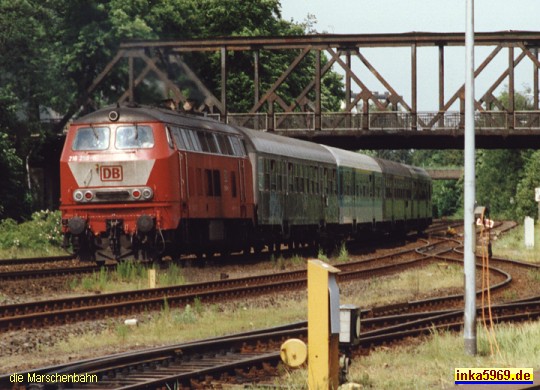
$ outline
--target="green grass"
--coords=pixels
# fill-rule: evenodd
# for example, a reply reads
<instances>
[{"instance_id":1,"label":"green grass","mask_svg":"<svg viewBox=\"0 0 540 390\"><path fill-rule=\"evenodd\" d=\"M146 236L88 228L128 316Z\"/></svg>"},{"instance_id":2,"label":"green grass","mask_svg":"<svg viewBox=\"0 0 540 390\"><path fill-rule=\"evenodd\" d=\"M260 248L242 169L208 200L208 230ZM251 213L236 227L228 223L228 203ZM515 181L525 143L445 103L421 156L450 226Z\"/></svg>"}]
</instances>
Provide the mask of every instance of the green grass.
<instances>
[{"instance_id":1,"label":"green grass","mask_svg":"<svg viewBox=\"0 0 540 390\"><path fill-rule=\"evenodd\" d=\"M494 256L535 263L540 263L540 252L538 248L540 245L540 226L536 225L535 228L535 248L526 248L524 240L524 225L518 225L517 227L505 233L492 242L492 247Z\"/></svg>"},{"instance_id":2,"label":"green grass","mask_svg":"<svg viewBox=\"0 0 540 390\"><path fill-rule=\"evenodd\" d=\"M477 332L478 340L478 356L471 356L464 354L464 342L461 334L444 332L445 333L434 332L426 342L390 349L380 348L369 356L354 360L350 373L350 381L362 384L364 388L379 389L443 389L453 385L454 369L460 367L531 367L538 370L540 359L540 347L530 340L537 340L540 335L540 328L536 322L522 325L501 324L495 328L496 337L499 348L493 347L494 353L492 354L488 334L484 329L479 327Z\"/></svg>"},{"instance_id":3,"label":"green grass","mask_svg":"<svg viewBox=\"0 0 540 390\"><path fill-rule=\"evenodd\" d=\"M119 263L115 271L110 272L101 267L100 271L84 277L73 279L68 282L68 287L74 292L110 292L143 289L149 287L148 274L148 268L143 264L130 261ZM181 270L176 264L170 264L167 269L161 270L156 270L156 285L160 287L185 284L185 280Z\"/></svg>"},{"instance_id":4,"label":"green grass","mask_svg":"<svg viewBox=\"0 0 540 390\"><path fill-rule=\"evenodd\" d=\"M453 332L441 332L435 331L425 339L410 341L401 346L391 348L379 347L367 356L362 356L353 360L348 377L349 381L359 384L365 389L389 390L398 389L445 389L453 386L455 368L492 367L527 368L540 369L540 346L530 340L537 340L540 336L540 328L537 323L514 324L501 324L495 327L495 332L498 348L494 344L485 329L479 326L477 331L478 349L478 356L470 356L464 353L464 342L461 334ZM293 372L288 371L275 383L292 389L306 389L307 369L300 369Z\"/></svg>"}]
</instances>

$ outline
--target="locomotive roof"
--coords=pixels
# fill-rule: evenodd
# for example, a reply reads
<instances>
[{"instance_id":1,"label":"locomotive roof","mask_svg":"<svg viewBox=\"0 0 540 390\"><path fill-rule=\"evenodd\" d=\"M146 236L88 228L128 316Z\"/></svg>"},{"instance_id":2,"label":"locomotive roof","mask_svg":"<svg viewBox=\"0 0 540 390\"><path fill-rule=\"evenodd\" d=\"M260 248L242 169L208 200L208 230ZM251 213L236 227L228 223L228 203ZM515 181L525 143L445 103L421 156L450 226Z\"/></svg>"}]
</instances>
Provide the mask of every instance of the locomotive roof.
<instances>
[{"instance_id":1,"label":"locomotive roof","mask_svg":"<svg viewBox=\"0 0 540 390\"><path fill-rule=\"evenodd\" d=\"M363 154L350 151L322 145L324 147L330 151L334 157L336 161L338 166L342 166L365 170L377 172L381 172L381 168L373 158Z\"/></svg>"},{"instance_id":2,"label":"locomotive roof","mask_svg":"<svg viewBox=\"0 0 540 390\"><path fill-rule=\"evenodd\" d=\"M331 153L321 145L314 143L293 138L271 134L267 132L259 131L243 128L240 129L248 138L256 151L264 153L275 154L293 158L326 163L335 164L335 160Z\"/></svg>"},{"instance_id":3,"label":"locomotive roof","mask_svg":"<svg viewBox=\"0 0 540 390\"><path fill-rule=\"evenodd\" d=\"M109 106L79 118L72 123L76 124L97 123L112 123L153 122L155 121L208 130L239 134L241 133L235 128L210 118L202 116L197 116L163 108L159 108L143 106L129 107L131 106ZM109 118L109 114L114 111L118 112L118 119L114 122Z\"/></svg>"}]
</instances>

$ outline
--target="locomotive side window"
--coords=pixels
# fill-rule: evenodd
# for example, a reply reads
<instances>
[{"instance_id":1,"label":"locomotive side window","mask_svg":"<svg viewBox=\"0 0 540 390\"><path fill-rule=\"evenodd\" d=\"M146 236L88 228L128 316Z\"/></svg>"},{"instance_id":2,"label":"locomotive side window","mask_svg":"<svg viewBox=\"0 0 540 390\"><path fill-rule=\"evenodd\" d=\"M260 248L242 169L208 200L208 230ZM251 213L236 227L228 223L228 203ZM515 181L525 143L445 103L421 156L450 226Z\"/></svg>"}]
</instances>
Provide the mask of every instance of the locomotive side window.
<instances>
[{"instance_id":1,"label":"locomotive side window","mask_svg":"<svg viewBox=\"0 0 540 390\"><path fill-rule=\"evenodd\" d=\"M203 150L196 133L195 131L186 129L185 131L186 131L188 135L191 142L191 144L193 148L192 150L197 151L201 151Z\"/></svg>"},{"instance_id":2,"label":"locomotive side window","mask_svg":"<svg viewBox=\"0 0 540 390\"><path fill-rule=\"evenodd\" d=\"M233 149L235 157L236 156L244 156L246 155L243 144L242 144L241 140L237 137L231 136L230 139Z\"/></svg>"},{"instance_id":3,"label":"locomotive side window","mask_svg":"<svg viewBox=\"0 0 540 390\"><path fill-rule=\"evenodd\" d=\"M174 127L170 129L175 142L178 148L178 149L187 150L187 147L181 133L180 129L176 127Z\"/></svg>"},{"instance_id":4,"label":"locomotive side window","mask_svg":"<svg viewBox=\"0 0 540 390\"><path fill-rule=\"evenodd\" d=\"M166 129L166 135L168 144L170 148L170 149L174 149L173 138L171 134L171 130L168 126Z\"/></svg>"},{"instance_id":5,"label":"locomotive side window","mask_svg":"<svg viewBox=\"0 0 540 390\"><path fill-rule=\"evenodd\" d=\"M214 139L214 135L211 133L205 133L205 138L207 139L207 143L209 148L209 152L214 154L219 153L219 149L215 137Z\"/></svg>"},{"instance_id":6,"label":"locomotive side window","mask_svg":"<svg viewBox=\"0 0 540 390\"><path fill-rule=\"evenodd\" d=\"M223 134L214 134L215 137L219 146L221 153L221 154L230 155L234 155L234 150L233 152L232 146L228 138L228 137Z\"/></svg>"},{"instance_id":7,"label":"locomotive side window","mask_svg":"<svg viewBox=\"0 0 540 390\"><path fill-rule=\"evenodd\" d=\"M118 149L128 149L151 148L154 146L154 138L152 128L148 126L139 126L119 126L116 131L116 136L115 147Z\"/></svg>"},{"instance_id":8,"label":"locomotive side window","mask_svg":"<svg viewBox=\"0 0 540 390\"><path fill-rule=\"evenodd\" d=\"M109 148L110 129L107 127L85 127L77 130L72 146L72 150L77 151L106 150Z\"/></svg>"},{"instance_id":9,"label":"locomotive side window","mask_svg":"<svg viewBox=\"0 0 540 390\"><path fill-rule=\"evenodd\" d=\"M224 155L244 157L246 155L244 147L241 140L237 137L229 135L204 131L200 131L184 128L172 127L171 132L176 144L179 149L183 150L201 152Z\"/></svg>"}]
</instances>

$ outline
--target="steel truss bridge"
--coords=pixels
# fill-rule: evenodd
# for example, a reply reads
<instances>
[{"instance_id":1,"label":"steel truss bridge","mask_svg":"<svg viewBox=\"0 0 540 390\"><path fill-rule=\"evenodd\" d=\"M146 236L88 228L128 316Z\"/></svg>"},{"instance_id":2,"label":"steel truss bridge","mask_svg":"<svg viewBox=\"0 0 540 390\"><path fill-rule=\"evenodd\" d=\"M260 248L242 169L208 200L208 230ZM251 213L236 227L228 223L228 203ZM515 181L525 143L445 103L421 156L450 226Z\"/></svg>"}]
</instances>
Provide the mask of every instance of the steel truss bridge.
<instances>
[{"instance_id":1,"label":"steel truss bridge","mask_svg":"<svg viewBox=\"0 0 540 390\"><path fill-rule=\"evenodd\" d=\"M120 103L134 102L137 88L151 75L164 86L164 96L174 96L174 100L181 103L187 100L183 92L186 86L173 81L179 79L177 74L170 74L173 68L182 73L182 77L203 96L209 115L226 122L351 149L368 148L394 149L405 148L461 148L463 144L464 112L464 83L450 93L445 89L445 74L448 55L455 56L456 51L448 48L464 46L465 38L463 33L426 33L414 32L399 34L340 35L318 35L275 37L240 37L169 41L147 41L123 43L114 57L88 88L86 95L82 97L67 116L71 116L75 111L102 83L115 67L128 65L127 87L119 99ZM475 114L477 148L523 148L540 147L539 63L540 32L506 31L475 34L475 46L487 48L489 54L476 65L475 77L493 77L486 69L496 59L507 65L492 79L486 91L476 91ZM230 112L227 98L229 86L227 82L233 52L249 52L253 64L252 83L253 104L249 112ZM405 94L390 83L388 78L370 62L366 51L376 48L398 48L410 51L410 66L402 72L409 85ZM344 74L345 104L341 112L325 112L322 106L321 91L322 78L329 70L337 68ZM200 55L220 53L220 62L214 71L220 76L219 94L207 87L184 58L187 53ZM260 82L261 54L266 51L290 51L294 59L274 82L263 90ZM315 70L301 92L294 100L287 101L280 89L310 53L315 55ZM522 62L532 62L530 77L532 111L516 111L515 68ZM434 112L418 111L419 82L426 77L438 97L438 110ZM438 49L436 74L418 71L424 68L425 56L418 53L428 47ZM503 84L508 86L508 101L503 102L494 95ZM385 94L377 94L368 84L366 74L386 90ZM328 61L320 61L323 54Z\"/></svg>"}]
</instances>

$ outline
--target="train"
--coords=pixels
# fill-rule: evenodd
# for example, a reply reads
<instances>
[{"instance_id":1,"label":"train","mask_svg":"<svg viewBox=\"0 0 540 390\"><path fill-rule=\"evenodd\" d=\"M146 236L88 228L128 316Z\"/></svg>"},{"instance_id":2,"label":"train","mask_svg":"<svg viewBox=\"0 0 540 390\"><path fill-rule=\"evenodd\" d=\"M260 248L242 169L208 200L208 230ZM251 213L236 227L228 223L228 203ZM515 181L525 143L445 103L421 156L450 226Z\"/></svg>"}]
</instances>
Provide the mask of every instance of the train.
<instances>
[{"instance_id":1,"label":"train","mask_svg":"<svg viewBox=\"0 0 540 390\"><path fill-rule=\"evenodd\" d=\"M241 251L248 253L266 248L272 250L281 246L329 245L340 241L365 237L372 233L401 233L424 230L432 222L431 179L424 169L311 142L231 125L203 116L160 107L132 105L106 107L79 118L69 125L60 161L62 226L65 246L71 248L80 260L102 263L109 259L159 260L168 256L174 259L184 255L195 255L201 258Z\"/></svg>"}]
</instances>

